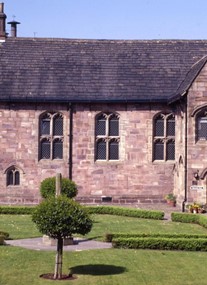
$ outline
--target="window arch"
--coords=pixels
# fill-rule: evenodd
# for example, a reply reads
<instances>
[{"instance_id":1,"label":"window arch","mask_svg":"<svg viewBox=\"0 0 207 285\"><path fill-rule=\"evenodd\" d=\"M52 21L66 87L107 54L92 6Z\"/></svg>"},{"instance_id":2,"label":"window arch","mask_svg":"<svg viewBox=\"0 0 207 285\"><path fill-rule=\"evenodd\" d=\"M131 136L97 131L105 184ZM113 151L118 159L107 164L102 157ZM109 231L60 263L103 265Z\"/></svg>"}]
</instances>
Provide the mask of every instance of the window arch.
<instances>
[{"instance_id":1,"label":"window arch","mask_svg":"<svg viewBox=\"0 0 207 285\"><path fill-rule=\"evenodd\" d=\"M6 172L6 182L7 186L15 186L20 185L20 173L19 169L14 166L10 167Z\"/></svg>"},{"instance_id":2,"label":"window arch","mask_svg":"<svg viewBox=\"0 0 207 285\"><path fill-rule=\"evenodd\" d=\"M58 113L50 112L49 112L42 114L40 117L39 124L40 128L39 133L39 159L62 159L63 157L63 118L62 114Z\"/></svg>"},{"instance_id":3,"label":"window arch","mask_svg":"<svg viewBox=\"0 0 207 285\"><path fill-rule=\"evenodd\" d=\"M119 134L119 116L115 113L100 113L96 118L95 134L96 138L95 137L96 145L96 154L95 156L96 160L102 160L106 161L115 160L119 160L119 143L120 139Z\"/></svg>"},{"instance_id":4,"label":"window arch","mask_svg":"<svg viewBox=\"0 0 207 285\"><path fill-rule=\"evenodd\" d=\"M175 159L175 118L174 114L163 114L161 113L154 117L153 128L153 160L166 161L170 161Z\"/></svg>"}]
</instances>

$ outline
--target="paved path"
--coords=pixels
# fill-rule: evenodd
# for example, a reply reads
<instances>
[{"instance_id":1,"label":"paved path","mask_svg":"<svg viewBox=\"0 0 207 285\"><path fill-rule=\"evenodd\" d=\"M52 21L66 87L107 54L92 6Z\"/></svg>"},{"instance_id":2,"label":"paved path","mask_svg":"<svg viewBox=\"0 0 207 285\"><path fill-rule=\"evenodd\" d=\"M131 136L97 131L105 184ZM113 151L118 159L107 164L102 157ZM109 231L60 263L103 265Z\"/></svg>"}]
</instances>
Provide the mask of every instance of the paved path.
<instances>
[{"instance_id":1,"label":"paved path","mask_svg":"<svg viewBox=\"0 0 207 285\"><path fill-rule=\"evenodd\" d=\"M74 245L72 245L64 246L64 251L78 251L96 249L105 249L110 248L112 247L111 243L107 243L93 240L75 238L74 241ZM29 249L38 250L52 250L56 251L56 246L51 246L43 243L42 237L38 238L23 239L15 240L7 240L6 243L8 245L17 246Z\"/></svg>"}]
</instances>

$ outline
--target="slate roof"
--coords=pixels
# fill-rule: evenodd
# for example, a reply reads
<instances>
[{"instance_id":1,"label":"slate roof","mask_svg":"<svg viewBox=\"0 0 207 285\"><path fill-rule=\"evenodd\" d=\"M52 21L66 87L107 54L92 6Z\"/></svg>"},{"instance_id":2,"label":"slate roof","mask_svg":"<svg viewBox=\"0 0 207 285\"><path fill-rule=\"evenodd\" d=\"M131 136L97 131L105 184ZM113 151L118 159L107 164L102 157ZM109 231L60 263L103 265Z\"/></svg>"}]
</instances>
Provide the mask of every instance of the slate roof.
<instances>
[{"instance_id":1,"label":"slate roof","mask_svg":"<svg viewBox=\"0 0 207 285\"><path fill-rule=\"evenodd\" d=\"M9 38L0 47L0 101L35 101L86 102L118 101L139 102L151 101L155 102L160 101L167 102L180 96L190 85L206 61L207 51L207 41L203 40L101 40L50 39L39 38Z\"/></svg>"}]
</instances>

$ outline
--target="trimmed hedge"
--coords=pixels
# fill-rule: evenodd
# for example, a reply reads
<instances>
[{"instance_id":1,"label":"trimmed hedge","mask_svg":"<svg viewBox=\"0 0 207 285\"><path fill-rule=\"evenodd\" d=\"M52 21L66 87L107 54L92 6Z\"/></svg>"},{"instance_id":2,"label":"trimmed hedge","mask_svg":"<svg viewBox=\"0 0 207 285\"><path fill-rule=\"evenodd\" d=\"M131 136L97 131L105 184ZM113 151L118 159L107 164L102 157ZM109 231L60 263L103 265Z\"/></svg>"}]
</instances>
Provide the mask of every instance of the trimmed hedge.
<instances>
[{"instance_id":1,"label":"trimmed hedge","mask_svg":"<svg viewBox=\"0 0 207 285\"><path fill-rule=\"evenodd\" d=\"M114 215L123 216L140 218L149 219L161 220L164 219L164 212L160 211L147 210L143 210L131 208L118 207L114 206L86 206L86 208L89 212L91 214L103 214Z\"/></svg>"},{"instance_id":2,"label":"trimmed hedge","mask_svg":"<svg viewBox=\"0 0 207 285\"><path fill-rule=\"evenodd\" d=\"M207 239L197 238L192 238L187 240L187 242L186 243L186 238L159 238L147 237L145 238L141 237L139 238L118 238L114 240L113 240L112 244L114 248L118 248L137 249L151 249L156 250L154 249L163 250L177 250L196 251L207 251Z\"/></svg>"},{"instance_id":3,"label":"trimmed hedge","mask_svg":"<svg viewBox=\"0 0 207 285\"><path fill-rule=\"evenodd\" d=\"M141 210L139 209L110 206L84 206L85 210L86 208L89 214L103 214L116 215L123 216L140 218L151 219L162 220L164 217L164 212L159 211L155 211L149 210L151 211L145 210ZM0 206L0 214L16 214L14 215L22 214L24 215L29 214L29 215L33 213L36 207L32 206L31 207L27 206L28 207L20 206Z\"/></svg>"},{"instance_id":4,"label":"trimmed hedge","mask_svg":"<svg viewBox=\"0 0 207 285\"><path fill-rule=\"evenodd\" d=\"M0 232L0 236L2 236L6 239L10 238L9 237L9 233L1 231Z\"/></svg>"},{"instance_id":5,"label":"trimmed hedge","mask_svg":"<svg viewBox=\"0 0 207 285\"><path fill-rule=\"evenodd\" d=\"M0 245L4 245L4 241L5 237L2 235L0 235Z\"/></svg>"},{"instance_id":6,"label":"trimmed hedge","mask_svg":"<svg viewBox=\"0 0 207 285\"><path fill-rule=\"evenodd\" d=\"M183 213L172 213L171 216L171 220L175 222L188 223L194 223L199 225L205 228L207 228L207 215L201 214Z\"/></svg>"},{"instance_id":7,"label":"trimmed hedge","mask_svg":"<svg viewBox=\"0 0 207 285\"><path fill-rule=\"evenodd\" d=\"M171 233L163 234L159 233L155 234L147 233L141 233L129 234L117 233L113 234L111 233L107 233L105 236L104 240L107 242L111 242L119 238L125 238L123 239L134 238L168 238L172 239L172 238L176 239L180 238L187 239L196 239L200 238L203 239L207 239L207 235L203 234L169 234Z\"/></svg>"},{"instance_id":8,"label":"trimmed hedge","mask_svg":"<svg viewBox=\"0 0 207 285\"><path fill-rule=\"evenodd\" d=\"M19 206L0 206L0 214L6 214L21 215L25 215L30 214L28 215L32 214L35 208L34 206L31 207L27 206L29 207Z\"/></svg>"}]
</instances>

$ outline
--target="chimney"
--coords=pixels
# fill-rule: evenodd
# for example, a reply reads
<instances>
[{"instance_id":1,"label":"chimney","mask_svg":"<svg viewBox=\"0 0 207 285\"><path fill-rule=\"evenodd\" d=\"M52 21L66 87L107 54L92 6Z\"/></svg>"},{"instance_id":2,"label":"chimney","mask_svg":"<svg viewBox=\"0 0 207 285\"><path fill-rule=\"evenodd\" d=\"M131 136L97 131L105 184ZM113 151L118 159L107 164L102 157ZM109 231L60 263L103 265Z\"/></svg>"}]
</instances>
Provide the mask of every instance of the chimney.
<instances>
[{"instance_id":1,"label":"chimney","mask_svg":"<svg viewBox=\"0 0 207 285\"><path fill-rule=\"evenodd\" d=\"M4 13L4 3L0 3L0 41L5 41L6 37L6 15Z\"/></svg>"},{"instance_id":2,"label":"chimney","mask_svg":"<svg viewBox=\"0 0 207 285\"><path fill-rule=\"evenodd\" d=\"M13 21L7 23L11 25L11 37L17 37L17 25L21 23L16 21L13 20Z\"/></svg>"}]
</instances>

